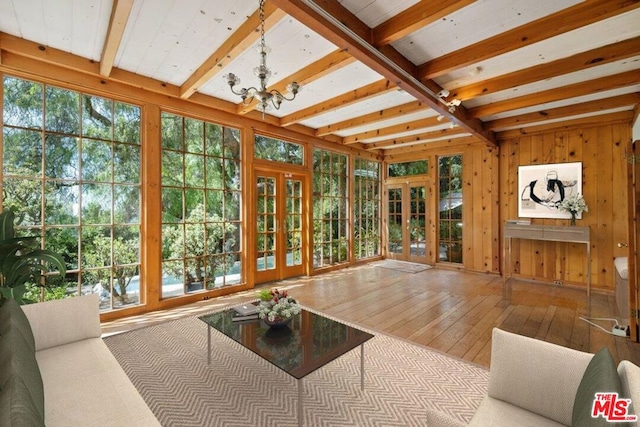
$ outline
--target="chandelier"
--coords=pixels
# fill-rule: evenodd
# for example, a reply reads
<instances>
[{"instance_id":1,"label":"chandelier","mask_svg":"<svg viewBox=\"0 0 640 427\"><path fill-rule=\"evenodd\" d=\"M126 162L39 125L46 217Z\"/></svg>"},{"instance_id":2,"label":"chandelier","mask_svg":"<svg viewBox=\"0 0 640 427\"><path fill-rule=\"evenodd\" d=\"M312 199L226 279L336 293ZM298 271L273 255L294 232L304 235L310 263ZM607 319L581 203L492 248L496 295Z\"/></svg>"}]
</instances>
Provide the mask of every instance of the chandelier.
<instances>
[{"instance_id":1,"label":"chandelier","mask_svg":"<svg viewBox=\"0 0 640 427\"><path fill-rule=\"evenodd\" d=\"M254 74L260 79L260 88L252 87L236 90L235 87L240 84L240 78L233 73L229 73L223 77L230 87L231 91L242 98L243 105L249 105L255 100L259 101L256 109L262 112L264 118L265 111L269 110L273 106L277 111L284 100L289 101L294 100L301 87L297 82L290 83L286 88L288 92L293 96L287 97L279 91L275 89L267 90L267 84L268 80L271 76L271 70L267 67L266 62L268 48L265 42L265 31L264 0L260 0L259 8L261 27L261 32L260 43L258 47L260 56L260 65L254 68Z\"/></svg>"}]
</instances>

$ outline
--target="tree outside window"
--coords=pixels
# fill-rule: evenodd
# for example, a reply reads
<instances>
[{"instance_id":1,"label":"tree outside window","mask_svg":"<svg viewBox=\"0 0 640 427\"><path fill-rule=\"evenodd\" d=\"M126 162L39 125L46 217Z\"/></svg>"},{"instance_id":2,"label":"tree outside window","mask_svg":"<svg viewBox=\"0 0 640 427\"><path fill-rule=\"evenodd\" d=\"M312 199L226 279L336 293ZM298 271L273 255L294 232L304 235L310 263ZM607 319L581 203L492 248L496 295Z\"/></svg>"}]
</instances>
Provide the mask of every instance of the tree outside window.
<instances>
[{"instance_id":1,"label":"tree outside window","mask_svg":"<svg viewBox=\"0 0 640 427\"><path fill-rule=\"evenodd\" d=\"M463 207L462 182L462 155L443 156L438 159L439 191L439 261L444 262L463 263L462 254Z\"/></svg>"}]
</instances>

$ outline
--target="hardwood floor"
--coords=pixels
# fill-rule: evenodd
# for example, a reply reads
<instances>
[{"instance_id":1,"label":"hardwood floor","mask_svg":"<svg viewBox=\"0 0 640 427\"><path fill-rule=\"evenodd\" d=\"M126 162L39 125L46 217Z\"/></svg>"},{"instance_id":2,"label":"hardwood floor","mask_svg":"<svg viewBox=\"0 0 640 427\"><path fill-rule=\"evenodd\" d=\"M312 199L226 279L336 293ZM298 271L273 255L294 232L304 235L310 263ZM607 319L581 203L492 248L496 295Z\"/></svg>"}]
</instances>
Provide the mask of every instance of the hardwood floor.
<instances>
[{"instance_id":1,"label":"hardwood floor","mask_svg":"<svg viewBox=\"0 0 640 427\"><path fill-rule=\"evenodd\" d=\"M627 359L640 366L640 345L622 337L615 337L589 324L579 317L598 318L614 318L619 316L613 297L592 292L591 312L587 313L586 291L510 279L511 294L508 300L503 299L503 283L501 277L486 274L468 273L436 268L417 273L407 273L369 264L311 277L301 277L267 285L286 289L303 305L341 319L442 351L448 354L488 367L490 363L491 332L494 327L584 351L595 352L604 346L608 347L616 360ZM171 310L103 323L103 333L108 334L124 331L159 322L210 311L223 306L254 298L255 291L249 291L208 300ZM608 321L595 321L610 331L613 324Z\"/></svg>"}]
</instances>

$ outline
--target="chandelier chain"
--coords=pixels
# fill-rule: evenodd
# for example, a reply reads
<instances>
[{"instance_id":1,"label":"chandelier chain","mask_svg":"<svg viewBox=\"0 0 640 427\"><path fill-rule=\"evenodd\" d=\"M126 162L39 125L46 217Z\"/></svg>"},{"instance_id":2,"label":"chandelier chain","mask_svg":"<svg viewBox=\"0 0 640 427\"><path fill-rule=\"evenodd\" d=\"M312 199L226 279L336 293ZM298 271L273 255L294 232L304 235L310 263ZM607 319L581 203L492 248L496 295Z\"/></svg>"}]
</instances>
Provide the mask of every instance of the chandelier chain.
<instances>
[{"instance_id":1,"label":"chandelier chain","mask_svg":"<svg viewBox=\"0 0 640 427\"><path fill-rule=\"evenodd\" d=\"M264 0L260 0L260 4L259 7L260 11L259 13L261 25L261 46L263 50L266 49L265 34L265 19L264 4Z\"/></svg>"},{"instance_id":2,"label":"chandelier chain","mask_svg":"<svg viewBox=\"0 0 640 427\"><path fill-rule=\"evenodd\" d=\"M267 48L265 38L265 11L264 6L265 0L259 0L260 38L260 64L254 71L258 77L260 83L258 87L246 87L236 90L235 88L240 82L239 77L232 73L228 73L224 77L232 92L242 98L242 105L250 105L254 100L257 101L257 109L261 111L264 119L265 111L272 106L278 111L283 101L293 101L301 88L299 84L294 81L287 86L287 90L291 93L290 97L283 95L278 89L267 89L267 83L271 73L266 64Z\"/></svg>"}]
</instances>

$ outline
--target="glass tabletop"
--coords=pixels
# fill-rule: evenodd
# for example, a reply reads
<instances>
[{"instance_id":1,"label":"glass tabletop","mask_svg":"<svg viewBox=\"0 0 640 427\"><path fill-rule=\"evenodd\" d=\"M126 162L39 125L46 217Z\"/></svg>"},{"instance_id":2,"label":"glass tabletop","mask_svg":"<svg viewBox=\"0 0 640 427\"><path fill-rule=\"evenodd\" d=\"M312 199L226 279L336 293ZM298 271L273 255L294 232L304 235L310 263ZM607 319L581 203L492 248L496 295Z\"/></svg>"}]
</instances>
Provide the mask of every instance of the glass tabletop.
<instances>
[{"instance_id":1,"label":"glass tabletop","mask_svg":"<svg viewBox=\"0 0 640 427\"><path fill-rule=\"evenodd\" d=\"M287 327L280 329L271 329L261 320L233 321L234 312L232 308L224 311L198 317L211 327L222 333L294 377L300 379L372 338L371 334L306 310L295 316Z\"/></svg>"}]
</instances>

